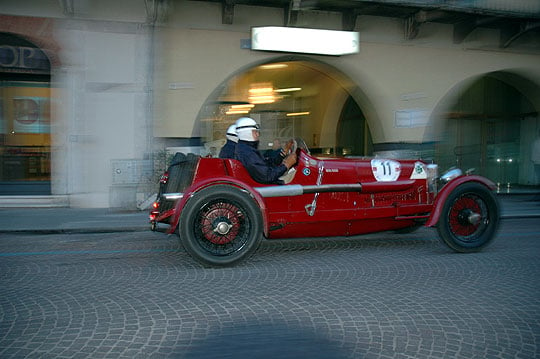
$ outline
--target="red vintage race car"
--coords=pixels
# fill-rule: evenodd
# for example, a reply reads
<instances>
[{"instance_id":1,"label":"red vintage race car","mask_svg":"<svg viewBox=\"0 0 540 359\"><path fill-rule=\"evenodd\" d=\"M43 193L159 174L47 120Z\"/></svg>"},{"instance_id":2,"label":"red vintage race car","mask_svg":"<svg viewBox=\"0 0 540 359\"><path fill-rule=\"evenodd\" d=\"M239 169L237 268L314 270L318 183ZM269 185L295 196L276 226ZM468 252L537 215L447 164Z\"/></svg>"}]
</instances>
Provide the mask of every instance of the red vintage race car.
<instances>
[{"instance_id":1,"label":"red vintage race car","mask_svg":"<svg viewBox=\"0 0 540 359\"><path fill-rule=\"evenodd\" d=\"M268 185L255 182L239 161L230 159L204 158L192 155L179 157L163 178L159 195L149 216L153 230L158 222L169 224L168 233L177 232L184 247L193 258L206 265L219 266L231 265L247 258L256 251L262 239L341 236L349 236L391 230L412 230L419 226L436 227L443 242L456 252L472 252L480 250L491 242L495 235L499 220L499 203L493 191L496 187L494 183L484 177L462 173L460 169L453 169L439 177L437 165L418 160L400 160L377 158L350 159L346 158L319 158L312 156L304 142L296 138L298 161L283 177L284 185Z\"/></svg>"}]
</instances>

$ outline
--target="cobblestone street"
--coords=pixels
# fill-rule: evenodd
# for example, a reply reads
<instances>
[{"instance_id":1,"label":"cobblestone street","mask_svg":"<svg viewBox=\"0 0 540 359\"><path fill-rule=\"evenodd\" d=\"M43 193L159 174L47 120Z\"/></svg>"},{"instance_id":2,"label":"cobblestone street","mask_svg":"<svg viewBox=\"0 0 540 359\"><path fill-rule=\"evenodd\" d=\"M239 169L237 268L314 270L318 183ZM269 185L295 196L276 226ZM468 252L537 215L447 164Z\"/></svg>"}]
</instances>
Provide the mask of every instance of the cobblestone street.
<instances>
[{"instance_id":1,"label":"cobblestone street","mask_svg":"<svg viewBox=\"0 0 540 359\"><path fill-rule=\"evenodd\" d=\"M279 358L495 358L534 358L540 355L540 229L535 218L503 221L498 237L491 246L476 254L455 254L438 240L436 230L421 229L411 234L382 233L354 238L266 241L250 260L233 268L215 269L202 267L186 254L175 236L152 232L77 234L0 234L0 358L7 358Z\"/></svg>"}]
</instances>

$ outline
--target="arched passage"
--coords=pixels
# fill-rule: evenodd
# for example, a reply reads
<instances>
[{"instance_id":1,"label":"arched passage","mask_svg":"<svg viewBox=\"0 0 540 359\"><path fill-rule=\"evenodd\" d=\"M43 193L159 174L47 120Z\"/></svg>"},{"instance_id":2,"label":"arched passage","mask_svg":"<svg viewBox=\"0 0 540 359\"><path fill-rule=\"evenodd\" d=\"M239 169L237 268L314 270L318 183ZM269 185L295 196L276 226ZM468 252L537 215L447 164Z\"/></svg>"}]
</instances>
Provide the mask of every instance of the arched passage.
<instances>
[{"instance_id":1,"label":"arched passage","mask_svg":"<svg viewBox=\"0 0 540 359\"><path fill-rule=\"evenodd\" d=\"M539 179L535 178L533 165L531 161L531 146L540 129L540 120L534 104L540 104L540 91L539 86L513 72L493 72L469 79L455 86L439 104L435 112L437 119L434 128L439 140L436 147L436 159L442 168L456 166L465 169L474 168L476 173L486 176L498 184L501 191L518 187L539 185Z\"/></svg>"},{"instance_id":2,"label":"arched passage","mask_svg":"<svg viewBox=\"0 0 540 359\"><path fill-rule=\"evenodd\" d=\"M367 117L363 114L374 114L373 107L361 89L345 75L330 65L303 56L283 56L271 60L250 65L229 76L208 98L200 112L196 126L200 126L201 136L208 152L217 153L223 144L227 127L240 116L250 116L262 124L260 150L270 149L275 139L284 140L293 137L302 137L306 142L314 154L329 155L369 155L371 150L371 136L369 127L373 124L378 127L378 122L374 115Z\"/></svg>"},{"instance_id":3,"label":"arched passage","mask_svg":"<svg viewBox=\"0 0 540 359\"><path fill-rule=\"evenodd\" d=\"M51 152L50 81L51 63L44 51L27 39L17 35L8 33L0 33L0 195L18 195L51 194Z\"/></svg>"}]
</instances>

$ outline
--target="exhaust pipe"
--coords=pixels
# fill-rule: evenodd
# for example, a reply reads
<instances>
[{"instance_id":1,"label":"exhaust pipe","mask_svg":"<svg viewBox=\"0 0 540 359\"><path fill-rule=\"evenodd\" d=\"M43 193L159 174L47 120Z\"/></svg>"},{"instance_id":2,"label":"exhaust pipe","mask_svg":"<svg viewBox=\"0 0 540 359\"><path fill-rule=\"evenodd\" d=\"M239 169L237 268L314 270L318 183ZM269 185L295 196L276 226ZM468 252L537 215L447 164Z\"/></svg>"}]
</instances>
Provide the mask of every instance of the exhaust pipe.
<instances>
[{"instance_id":1,"label":"exhaust pipe","mask_svg":"<svg viewBox=\"0 0 540 359\"><path fill-rule=\"evenodd\" d=\"M272 197L295 196L299 196L305 194L335 192L361 192L362 188L362 184L330 184L326 185L310 185L306 186L298 185L289 185L265 187L255 187L254 189L261 194L262 197Z\"/></svg>"}]
</instances>

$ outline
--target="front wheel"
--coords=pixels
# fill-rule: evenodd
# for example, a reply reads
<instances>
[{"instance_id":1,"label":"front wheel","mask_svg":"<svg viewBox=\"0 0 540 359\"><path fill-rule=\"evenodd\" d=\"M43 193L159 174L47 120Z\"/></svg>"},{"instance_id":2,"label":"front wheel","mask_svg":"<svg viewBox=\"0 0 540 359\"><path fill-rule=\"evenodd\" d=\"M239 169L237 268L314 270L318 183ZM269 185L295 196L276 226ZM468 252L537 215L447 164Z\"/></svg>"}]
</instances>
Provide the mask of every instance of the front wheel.
<instances>
[{"instance_id":1,"label":"front wheel","mask_svg":"<svg viewBox=\"0 0 540 359\"><path fill-rule=\"evenodd\" d=\"M179 235L182 243L187 252L195 259L201 263L213 266L223 266L232 265L251 256L257 249L262 239L262 220L259 208L255 201L245 192L238 188L225 185L216 185L204 189L196 193L186 204L181 214L179 224Z\"/></svg>"},{"instance_id":2,"label":"front wheel","mask_svg":"<svg viewBox=\"0 0 540 359\"><path fill-rule=\"evenodd\" d=\"M499 205L496 197L488 188L481 184L470 182L458 186L448 197L442 211L437 228L440 238L454 251L463 253L479 251L490 243L495 236L498 227L499 219Z\"/></svg>"}]
</instances>

